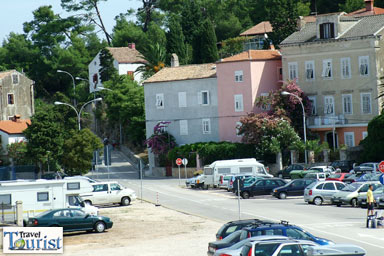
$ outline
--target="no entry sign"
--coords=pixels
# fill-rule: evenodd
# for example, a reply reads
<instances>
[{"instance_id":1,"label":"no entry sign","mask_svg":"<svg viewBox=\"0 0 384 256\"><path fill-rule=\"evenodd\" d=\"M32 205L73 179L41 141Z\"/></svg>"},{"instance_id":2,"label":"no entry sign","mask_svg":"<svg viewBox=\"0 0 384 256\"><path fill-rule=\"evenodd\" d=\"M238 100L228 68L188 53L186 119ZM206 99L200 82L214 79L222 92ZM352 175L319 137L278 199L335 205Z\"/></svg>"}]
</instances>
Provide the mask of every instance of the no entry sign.
<instances>
[{"instance_id":1,"label":"no entry sign","mask_svg":"<svg viewBox=\"0 0 384 256\"><path fill-rule=\"evenodd\" d=\"M179 167L182 163L182 159L181 158L178 158L176 159L176 163Z\"/></svg>"}]
</instances>

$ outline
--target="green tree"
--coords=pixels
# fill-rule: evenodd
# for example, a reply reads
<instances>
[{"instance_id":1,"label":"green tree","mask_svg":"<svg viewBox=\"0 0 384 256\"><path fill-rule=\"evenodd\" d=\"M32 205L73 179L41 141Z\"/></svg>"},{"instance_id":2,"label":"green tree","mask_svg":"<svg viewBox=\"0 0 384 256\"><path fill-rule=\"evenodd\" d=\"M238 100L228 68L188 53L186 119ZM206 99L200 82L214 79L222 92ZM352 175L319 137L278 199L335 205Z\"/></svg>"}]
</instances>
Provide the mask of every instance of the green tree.
<instances>
[{"instance_id":1,"label":"green tree","mask_svg":"<svg viewBox=\"0 0 384 256\"><path fill-rule=\"evenodd\" d=\"M101 83L107 81L111 79L115 76L117 75L117 71L113 65L113 57L109 50L107 48L103 48L100 52L99 58L100 62L100 67L99 71Z\"/></svg>"},{"instance_id":2,"label":"green tree","mask_svg":"<svg viewBox=\"0 0 384 256\"><path fill-rule=\"evenodd\" d=\"M243 28L242 24L240 22L239 18L237 17L232 13L228 14L230 15L227 15L218 21L215 30L215 32L217 36L217 40L220 41L230 38L236 37L242 32Z\"/></svg>"},{"instance_id":3,"label":"green tree","mask_svg":"<svg viewBox=\"0 0 384 256\"><path fill-rule=\"evenodd\" d=\"M348 13L364 8L364 1L360 0L346 0L344 4L339 4L340 11L343 11Z\"/></svg>"},{"instance_id":4,"label":"green tree","mask_svg":"<svg viewBox=\"0 0 384 256\"><path fill-rule=\"evenodd\" d=\"M180 23L179 18L175 15L171 15L170 20L169 18L168 26L169 30L167 34L167 48L168 56L169 56L175 52L178 56L180 64L185 64L187 63L186 54L187 56L187 51L185 43L185 39ZM170 59L170 57L167 58Z\"/></svg>"},{"instance_id":5,"label":"green tree","mask_svg":"<svg viewBox=\"0 0 384 256\"><path fill-rule=\"evenodd\" d=\"M136 72L142 72L144 80L148 78L159 71L160 70L165 66L166 56L166 52L164 48L162 47L157 43L153 45L152 44L148 45L147 49L143 52L143 58L146 62L145 64L137 68Z\"/></svg>"},{"instance_id":6,"label":"green tree","mask_svg":"<svg viewBox=\"0 0 384 256\"><path fill-rule=\"evenodd\" d=\"M32 163L32 159L29 158L27 154L27 143L24 141L19 141L21 142L12 143L7 145L7 150L9 159L10 158L12 158L14 164L17 165L26 165Z\"/></svg>"},{"instance_id":7,"label":"green tree","mask_svg":"<svg viewBox=\"0 0 384 256\"><path fill-rule=\"evenodd\" d=\"M186 41L186 43L191 44L193 43L196 31L200 30L200 28L203 22L203 16L201 11L201 7L197 1L185 1L185 5L181 13L182 20L181 21L182 30L183 30Z\"/></svg>"},{"instance_id":8,"label":"green tree","mask_svg":"<svg viewBox=\"0 0 384 256\"><path fill-rule=\"evenodd\" d=\"M194 34L193 49L193 63L207 63L214 62L218 60L218 56L217 43L215 32L212 24L210 20L206 19L202 24L201 28Z\"/></svg>"},{"instance_id":9,"label":"green tree","mask_svg":"<svg viewBox=\"0 0 384 256\"><path fill-rule=\"evenodd\" d=\"M384 142L384 133L382 132L384 128L384 113L373 118L368 124L368 136L363 140L359 144L363 146L363 152L360 156L359 162L376 161L378 162L384 159L384 152L381 148Z\"/></svg>"},{"instance_id":10,"label":"green tree","mask_svg":"<svg viewBox=\"0 0 384 256\"><path fill-rule=\"evenodd\" d=\"M165 52L167 42L166 35L165 31L158 25L156 23L152 22L151 22L148 27L148 29L146 32L147 43L150 44L158 44Z\"/></svg>"},{"instance_id":11,"label":"green tree","mask_svg":"<svg viewBox=\"0 0 384 256\"><path fill-rule=\"evenodd\" d=\"M93 153L95 150L99 150L103 148L102 141L87 128L80 131L73 131L69 137L65 141L63 145L63 154L60 161L66 172L70 175L81 175L87 173L92 167L92 163Z\"/></svg>"}]
</instances>

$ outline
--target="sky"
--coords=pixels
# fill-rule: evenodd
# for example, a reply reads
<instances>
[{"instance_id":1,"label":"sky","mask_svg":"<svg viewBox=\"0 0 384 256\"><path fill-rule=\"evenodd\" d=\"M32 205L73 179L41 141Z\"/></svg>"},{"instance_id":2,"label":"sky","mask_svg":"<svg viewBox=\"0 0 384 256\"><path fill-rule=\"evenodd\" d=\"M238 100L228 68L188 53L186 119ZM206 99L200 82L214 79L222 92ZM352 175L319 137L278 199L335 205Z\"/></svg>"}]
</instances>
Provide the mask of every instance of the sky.
<instances>
[{"instance_id":1,"label":"sky","mask_svg":"<svg viewBox=\"0 0 384 256\"><path fill-rule=\"evenodd\" d=\"M64 17L70 15L62 9L60 5L61 1L59 0L1 0L0 17L0 46L5 38L8 36L10 32L23 33L23 23L33 20L33 16L32 12L42 5L52 5L54 12ZM141 6L141 1L137 0L109 0L100 2L99 7L103 21L109 33L111 33L112 29L115 24L114 18L121 13L125 13L128 9L132 8L136 9Z\"/></svg>"}]
</instances>

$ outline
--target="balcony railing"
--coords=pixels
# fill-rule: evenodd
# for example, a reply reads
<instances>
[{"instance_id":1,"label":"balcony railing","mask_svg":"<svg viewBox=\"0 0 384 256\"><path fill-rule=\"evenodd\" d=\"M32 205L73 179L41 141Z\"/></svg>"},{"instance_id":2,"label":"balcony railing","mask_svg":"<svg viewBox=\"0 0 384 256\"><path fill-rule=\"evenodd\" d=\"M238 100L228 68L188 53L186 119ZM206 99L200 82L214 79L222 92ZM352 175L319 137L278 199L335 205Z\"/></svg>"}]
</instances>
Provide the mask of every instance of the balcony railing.
<instances>
[{"instance_id":1,"label":"balcony railing","mask_svg":"<svg viewBox=\"0 0 384 256\"><path fill-rule=\"evenodd\" d=\"M344 115L336 115L332 116L311 116L308 118L308 122L307 124L309 128L314 127L322 127L320 126L329 127L335 125L343 125L348 124L348 120L346 119Z\"/></svg>"}]
</instances>

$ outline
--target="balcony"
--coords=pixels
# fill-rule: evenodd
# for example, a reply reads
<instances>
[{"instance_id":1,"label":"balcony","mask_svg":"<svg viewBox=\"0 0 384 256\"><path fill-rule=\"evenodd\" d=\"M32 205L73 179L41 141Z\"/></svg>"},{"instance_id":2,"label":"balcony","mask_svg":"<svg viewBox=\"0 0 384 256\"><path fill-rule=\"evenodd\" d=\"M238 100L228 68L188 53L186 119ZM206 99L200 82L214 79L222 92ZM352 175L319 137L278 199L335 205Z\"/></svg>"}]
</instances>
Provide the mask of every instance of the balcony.
<instances>
[{"instance_id":1,"label":"balcony","mask_svg":"<svg viewBox=\"0 0 384 256\"><path fill-rule=\"evenodd\" d=\"M348 120L346 119L344 115L336 115L332 116L331 115L327 116L311 116L309 117L307 122L308 128L312 128L317 127L317 128L326 127L331 127L335 125L343 125L348 124Z\"/></svg>"}]
</instances>

